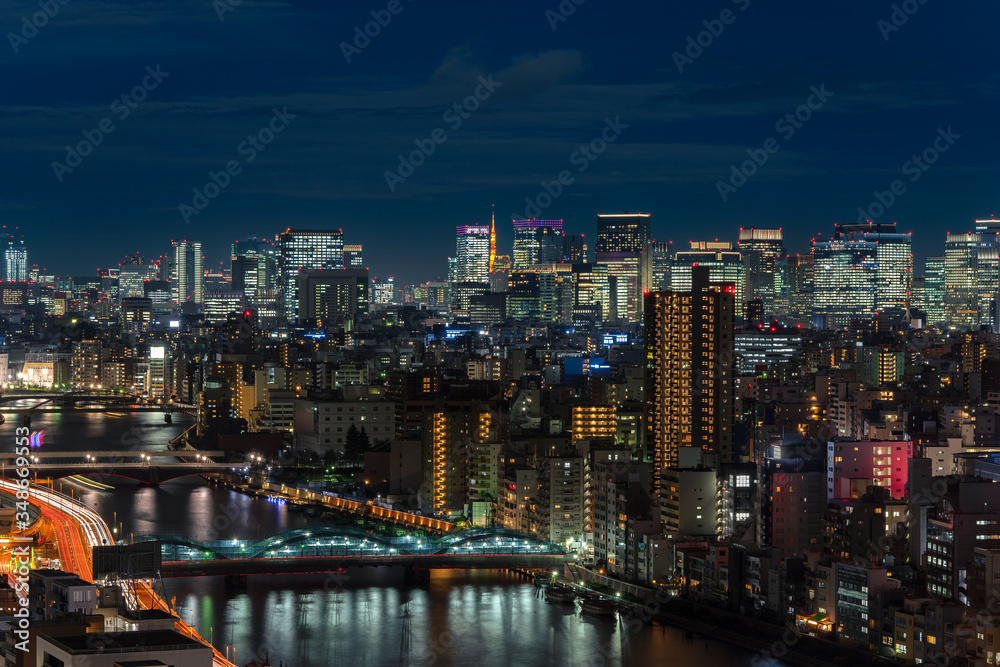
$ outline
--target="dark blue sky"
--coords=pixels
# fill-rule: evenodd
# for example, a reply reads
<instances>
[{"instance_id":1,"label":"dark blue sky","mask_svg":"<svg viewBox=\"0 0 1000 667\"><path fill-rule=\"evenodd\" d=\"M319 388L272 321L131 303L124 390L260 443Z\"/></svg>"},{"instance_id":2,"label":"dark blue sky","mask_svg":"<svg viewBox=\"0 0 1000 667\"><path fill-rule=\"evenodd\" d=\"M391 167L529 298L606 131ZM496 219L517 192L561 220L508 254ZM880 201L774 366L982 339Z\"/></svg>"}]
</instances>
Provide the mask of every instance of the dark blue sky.
<instances>
[{"instance_id":1,"label":"dark blue sky","mask_svg":"<svg viewBox=\"0 0 1000 667\"><path fill-rule=\"evenodd\" d=\"M348 64L340 46L389 1L69 0L52 18L14 52L9 33L22 34L22 18L41 11L37 0L7 0L0 5L3 150L0 217L24 231L31 260L58 274L90 274L137 250L155 257L176 237L202 241L210 265L225 258L231 240L293 228L344 228L347 243L362 243L373 274L410 282L444 275L457 224L488 223L491 204L496 204L501 251L510 252L510 219L565 169L574 177L542 216L564 218L566 230L594 236L596 212L649 211L657 240L733 239L739 226L782 226L790 251L806 251L810 237L852 220L897 178L907 189L880 218L913 232L916 255L940 253L945 231L969 229L974 218L998 212L997 58L994 33L1000 11L996 2L909 0L912 15L885 40L879 20L891 21L893 3L873 0L614 3L586 0L553 30L546 10L558 11L558 0L451 2L399 0L402 9ZM240 172L188 225L178 208L232 159ZM447 137L415 172L391 191L384 175L439 127ZM717 183L772 137L779 148L724 202ZM115 128L59 182L52 166L104 120ZM903 171L906 160L932 146L941 127L961 136L915 181ZM673 57L725 10L731 22L680 72ZM833 95L790 135L775 124L822 86ZM267 127L276 107L296 116L250 163L247 136ZM616 117L628 127L593 161L573 154ZM501 84L466 118L443 113L477 91L481 75ZM152 88L134 108L112 102L144 81ZM156 84L145 69L158 66L169 75Z\"/></svg>"}]
</instances>

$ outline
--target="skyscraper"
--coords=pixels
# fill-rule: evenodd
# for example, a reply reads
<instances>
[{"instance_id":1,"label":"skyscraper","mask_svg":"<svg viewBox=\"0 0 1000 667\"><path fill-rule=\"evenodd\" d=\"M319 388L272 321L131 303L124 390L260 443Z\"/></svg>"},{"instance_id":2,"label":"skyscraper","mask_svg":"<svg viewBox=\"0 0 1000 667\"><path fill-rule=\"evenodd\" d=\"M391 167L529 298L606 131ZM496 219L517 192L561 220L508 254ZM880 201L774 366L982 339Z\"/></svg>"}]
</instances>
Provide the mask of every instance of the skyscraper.
<instances>
[{"instance_id":1,"label":"skyscraper","mask_svg":"<svg viewBox=\"0 0 1000 667\"><path fill-rule=\"evenodd\" d=\"M563 261L565 238L563 234L563 220L550 220L528 219L526 220L513 220L513 250L512 257L514 271L521 270L537 264L559 262Z\"/></svg>"},{"instance_id":2,"label":"skyscraper","mask_svg":"<svg viewBox=\"0 0 1000 667\"><path fill-rule=\"evenodd\" d=\"M653 291L663 291L671 288L671 275L673 260L673 251L671 242L652 242L649 247L651 271L651 284L650 286Z\"/></svg>"},{"instance_id":3,"label":"skyscraper","mask_svg":"<svg viewBox=\"0 0 1000 667\"><path fill-rule=\"evenodd\" d=\"M136 254L126 257L124 261L120 266L118 281L119 285L118 294L121 299L132 297L145 297L144 283L149 280L155 280L157 276L157 268L155 264L148 264L142 255Z\"/></svg>"},{"instance_id":4,"label":"skyscraper","mask_svg":"<svg viewBox=\"0 0 1000 667\"><path fill-rule=\"evenodd\" d=\"M739 307L736 312L742 314L744 288L744 267L740 253L734 250L732 243L716 241L690 241L690 250L676 252L670 275L670 289L676 291L688 291L692 289L692 268L698 266L710 268L710 280L715 283L732 283L735 288L734 296Z\"/></svg>"},{"instance_id":5,"label":"skyscraper","mask_svg":"<svg viewBox=\"0 0 1000 667\"><path fill-rule=\"evenodd\" d=\"M317 320L317 325L325 327L342 323L347 330L352 329L348 322L360 313L367 313L369 298L369 284L368 271L364 269L330 270L331 269L313 270L306 269L298 273L298 321Z\"/></svg>"},{"instance_id":6,"label":"skyscraper","mask_svg":"<svg viewBox=\"0 0 1000 667\"><path fill-rule=\"evenodd\" d=\"M23 237L18 238L13 234L8 234L7 248L5 250L5 280L8 282L24 282L28 280L27 250L24 246L24 242Z\"/></svg>"},{"instance_id":7,"label":"skyscraper","mask_svg":"<svg viewBox=\"0 0 1000 667\"><path fill-rule=\"evenodd\" d=\"M344 269L344 247L342 230L294 230L289 228L279 235L279 268L284 301L284 316L289 319L294 319L299 311L298 296L298 273L303 270Z\"/></svg>"},{"instance_id":8,"label":"skyscraper","mask_svg":"<svg viewBox=\"0 0 1000 667\"><path fill-rule=\"evenodd\" d=\"M765 318L769 319L775 315L775 301L780 283L777 274L777 260L785 254L782 229L740 228L738 249L742 257L744 268L744 303L757 299L761 300Z\"/></svg>"},{"instance_id":9,"label":"skyscraper","mask_svg":"<svg viewBox=\"0 0 1000 667\"><path fill-rule=\"evenodd\" d=\"M978 266L980 243L980 234L967 232L965 233L948 233L946 237L945 250L945 314L947 324L963 328L977 327L979 323Z\"/></svg>"},{"instance_id":10,"label":"skyscraper","mask_svg":"<svg viewBox=\"0 0 1000 667\"><path fill-rule=\"evenodd\" d=\"M846 326L855 318L868 319L877 312L896 311L902 313L906 307L912 270L911 234L896 232L896 223L852 223L835 225L834 235L830 240L813 240L814 270L814 287L813 304L815 324L821 328L838 328Z\"/></svg>"},{"instance_id":11,"label":"skyscraper","mask_svg":"<svg viewBox=\"0 0 1000 667\"><path fill-rule=\"evenodd\" d=\"M174 256L173 272L171 276L172 288L172 297L175 305L179 307L183 303L203 304L204 300L204 291L205 281L201 242L191 242L185 241L172 241Z\"/></svg>"},{"instance_id":12,"label":"skyscraper","mask_svg":"<svg viewBox=\"0 0 1000 667\"><path fill-rule=\"evenodd\" d=\"M814 281L814 257L810 254L797 254L786 257L787 269L788 316L792 321L801 324L810 323L812 318Z\"/></svg>"},{"instance_id":13,"label":"skyscraper","mask_svg":"<svg viewBox=\"0 0 1000 667\"><path fill-rule=\"evenodd\" d=\"M927 323L932 324L939 324L946 321L945 276L945 257L941 256L925 258L923 306L927 314Z\"/></svg>"},{"instance_id":14,"label":"skyscraper","mask_svg":"<svg viewBox=\"0 0 1000 667\"><path fill-rule=\"evenodd\" d=\"M563 254L562 262L575 263L583 263L587 262L587 247L584 235L564 235Z\"/></svg>"},{"instance_id":15,"label":"skyscraper","mask_svg":"<svg viewBox=\"0 0 1000 667\"><path fill-rule=\"evenodd\" d=\"M648 242L652 239L651 234L650 213L626 213L619 214L598 214L598 236L595 251L599 253L604 252L642 252Z\"/></svg>"},{"instance_id":16,"label":"skyscraper","mask_svg":"<svg viewBox=\"0 0 1000 667\"><path fill-rule=\"evenodd\" d=\"M456 255L455 278L452 282L488 282L489 278L490 256L490 236L491 230L489 226L467 225L456 227Z\"/></svg>"},{"instance_id":17,"label":"skyscraper","mask_svg":"<svg viewBox=\"0 0 1000 667\"><path fill-rule=\"evenodd\" d=\"M647 441L653 448L654 479L658 479L665 468L678 465L678 448L688 446L702 447L717 452L720 464L733 462L733 337L735 290L733 284L711 284L709 267L697 266L691 271L691 289L682 291L649 292L645 297L646 398L647 406Z\"/></svg>"}]
</instances>

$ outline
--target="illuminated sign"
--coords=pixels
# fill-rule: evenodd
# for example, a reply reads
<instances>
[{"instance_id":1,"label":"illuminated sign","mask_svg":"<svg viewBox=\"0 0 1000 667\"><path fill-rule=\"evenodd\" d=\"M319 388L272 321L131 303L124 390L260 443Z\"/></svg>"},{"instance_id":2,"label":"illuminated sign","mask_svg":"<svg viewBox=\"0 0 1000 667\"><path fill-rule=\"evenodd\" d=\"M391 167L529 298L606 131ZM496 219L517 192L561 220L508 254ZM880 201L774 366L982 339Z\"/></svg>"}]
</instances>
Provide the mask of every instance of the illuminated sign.
<instances>
[{"instance_id":1,"label":"illuminated sign","mask_svg":"<svg viewBox=\"0 0 1000 667\"><path fill-rule=\"evenodd\" d=\"M165 347L150 347L150 359L165 359Z\"/></svg>"}]
</instances>

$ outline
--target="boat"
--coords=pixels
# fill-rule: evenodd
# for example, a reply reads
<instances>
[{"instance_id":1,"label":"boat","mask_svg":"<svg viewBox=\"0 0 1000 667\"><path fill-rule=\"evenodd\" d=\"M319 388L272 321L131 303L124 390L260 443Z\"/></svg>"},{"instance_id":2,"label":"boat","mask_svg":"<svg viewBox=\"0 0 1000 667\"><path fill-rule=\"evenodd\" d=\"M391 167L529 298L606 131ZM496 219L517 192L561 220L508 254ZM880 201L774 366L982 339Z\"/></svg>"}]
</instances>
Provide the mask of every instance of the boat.
<instances>
[{"instance_id":1,"label":"boat","mask_svg":"<svg viewBox=\"0 0 1000 667\"><path fill-rule=\"evenodd\" d=\"M575 598L575 592L571 589L565 586L551 584L544 588L546 600L559 603L572 602Z\"/></svg>"},{"instance_id":2,"label":"boat","mask_svg":"<svg viewBox=\"0 0 1000 667\"><path fill-rule=\"evenodd\" d=\"M581 607L584 612L599 615L613 615L617 609L617 605L615 602L598 598L587 598L582 601Z\"/></svg>"},{"instance_id":3,"label":"boat","mask_svg":"<svg viewBox=\"0 0 1000 667\"><path fill-rule=\"evenodd\" d=\"M170 424L172 423L172 417L170 413L165 413L164 418L165 423Z\"/></svg>"}]
</instances>

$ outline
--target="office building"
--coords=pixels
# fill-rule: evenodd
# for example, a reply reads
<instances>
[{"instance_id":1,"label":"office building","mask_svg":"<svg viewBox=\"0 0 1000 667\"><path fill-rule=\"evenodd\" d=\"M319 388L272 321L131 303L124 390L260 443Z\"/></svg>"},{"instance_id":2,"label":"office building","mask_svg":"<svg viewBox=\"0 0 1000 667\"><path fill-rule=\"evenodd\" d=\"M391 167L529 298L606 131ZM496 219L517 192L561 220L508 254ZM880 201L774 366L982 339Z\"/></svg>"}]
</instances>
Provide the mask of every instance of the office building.
<instances>
[{"instance_id":1,"label":"office building","mask_svg":"<svg viewBox=\"0 0 1000 667\"><path fill-rule=\"evenodd\" d=\"M453 276L449 281L454 283L469 282L489 283L491 227L483 225L465 225L456 227L456 255Z\"/></svg>"},{"instance_id":2,"label":"office building","mask_svg":"<svg viewBox=\"0 0 1000 667\"><path fill-rule=\"evenodd\" d=\"M145 281L158 280L158 267L152 263L147 263L143 256L138 254L127 256L120 266L118 273L118 294L121 299L132 297L145 297Z\"/></svg>"},{"instance_id":3,"label":"office building","mask_svg":"<svg viewBox=\"0 0 1000 667\"><path fill-rule=\"evenodd\" d=\"M6 282L24 282L28 280L28 271L27 250L24 245L23 237L19 238L12 234L8 234L7 245L5 252L5 278Z\"/></svg>"},{"instance_id":4,"label":"office building","mask_svg":"<svg viewBox=\"0 0 1000 667\"><path fill-rule=\"evenodd\" d=\"M367 313L369 300L369 284L368 271L364 269L345 269L335 270L303 270L298 272L297 283L297 294L298 306L297 319L300 323L305 321L314 322L319 327L344 327L350 331L355 316L361 313Z\"/></svg>"},{"instance_id":5,"label":"office building","mask_svg":"<svg viewBox=\"0 0 1000 667\"><path fill-rule=\"evenodd\" d=\"M203 304L204 300L205 280L201 242L191 242L185 241L172 241L173 251L173 269L171 274L172 294L174 305L179 308L183 303Z\"/></svg>"},{"instance_id":6,"label":"office building","mask_svg":"<svg viewBox=\"0 0 1000 667\"><path fill-rule=\"evenodd\" d=\"M734 296L737 306L736 315L742 318L745 287L744 265L740 253L733 249L732 243L715 241L706 242L691 241L689 250L676 252L670 276L670 290L675 291L690 291L692 282L691 273L694 266L710 268L710 282L732 284L735 289Z\"/></svg>"},{"instance_id":7,"label":"office building","mask_svg":"<svg viewBox=\"0 0 1000 667\"><path fill-rule=\"evenodd\" d=\"M298 291L299 281L299 272L305 270L335 270L344 268L344 246L342 230L299 230L287 229L279 235L278 249L279 253L279 270L284 303L284 316L290 320L295 318L300 311Z\"/></svg>"},{"instance_id":8,"label":"office building","mask_svg":"<svg viewBox=\"0 0 1000 667\"><path fill-rule=\"evenodd\" d=\"M810 254L797 254L788 256L785 261L786 269L788 300L788 309L787 316L791 323L800 324L809 324L812 320L814 281L814 257Z\"/></svg>"},{"instance_id":9,"label":"office building","mask_svg":"<svg viewBox=\"0 0 1000 667\"><path fill-rule=\"evenodd\" d=\"M940 324L946 321L945 256L940 256L925 258L923 281L922 308L926 313L928 324Z\"/></svg>"},{"instance_id":10,"label":"office building","mask_svg":"<svg viewBox=\"0 0 1000 667\"><path fill-rule=\"evenodd\" d=\"M789 330L765 327L761 329L754 328L734 332L734 350L737 365L736 372L741 375L754 375L761 372L766 373L781 364L794 363L798 358L802 345L802 335L796 330Z\"/></svg>"},{"instance_id":11,"label":"office building","mask_svg":"<svg viewBox=\"0 0 1000 667\"><path fill-rule=\"evenodd\" d=\"M572 263L587 263L588 249L585 240L585 235L564 235L563 252L563 262Z\"/></svg>"},{"instance_id":12,"label":"office building","mask_svg":"<svg viewBox=\"0 0 1000 667\"><path fill-rule=\"evenodd\" d=\"M204 310L205 320L207 324L220 324L225 322L231 313L243 311L246 303L244 292L232 290L208 291L205 296Z\"/></svg>"},{"instance_id":13,"label":"office building","mask_svg":"<svg viewBox=\"0 0 1000 667\"><path fill-rule=\"evenodd\" d=\"M363 246L360 244L348 244L344 246L344 268L353 269L361 269L365 268L363 256Z\"/></svg>"},{"instance_id":14,"label":"office building","mask_svg":"<svg viewBox=\"0 0 1000 667\"><path fill-rule=\"evenodd\" d=\"M653 449L654 478L659 479L662 469L678 465L678 452L681 447L692 446L705 448L718 454L718 463L730 463L733 459L733 333L735 289L731 284L710 284L708 267L693 267L691 291L652 292L646 295L645 314L647 441Z\"/></svg>"},{"instance_id":15,"label":"office building","mask_svg":"<svg viewBox=\"0 0 1000 667\"><path fill-rule=\"evenodd\" d=\"M817 239L813 241L814 266L813 271L814 290L813 295L814 325L818 328L840 328L848 326L852 319L871 319L876 313L890 311L902 314L908 305L912 266L911 235L897 232L895 223L836 224L834 236L828 240Z\"/></svg>"},{"instance_id":16,"label":"office building","mask_svg":"<svg viewBox=\"0 0 1000 667\"><path fill-rule=\"evenodd\" d=\"M621 214L598 214L598 235L595 251L599 253L611 252L609 253L627 252L638 253L642 252L648 242L652 240L650 218L652 214L644 213L630 213L626 212Z\"/></svg>"},{"instance_id":17,"label":"office building","mask_svg":"<svg viewBox=\"0 0 1000 667\"><path fill-rule=\"evenodd\" d=\"M559 262L563 262L566 238L563 233L563 220L551 220L528 219L513 221L513 248L512 257L514 270L521 270L537 264Z\"/></svg>"},{"instance_id":18,"label":"office building","mask_svg":"<svg viewBox=\"0 0 1000 667\"><path fill-rule=\"evenodd\" d=\"M764 319L769 320L776 315L775 300L781 292L781 279L777 269L777 260L785 255L782 229L741 228L739 233L738 250L742 258L744 269L744 302L760 299L763 309Z\"/></svg>"}]
</instances>

